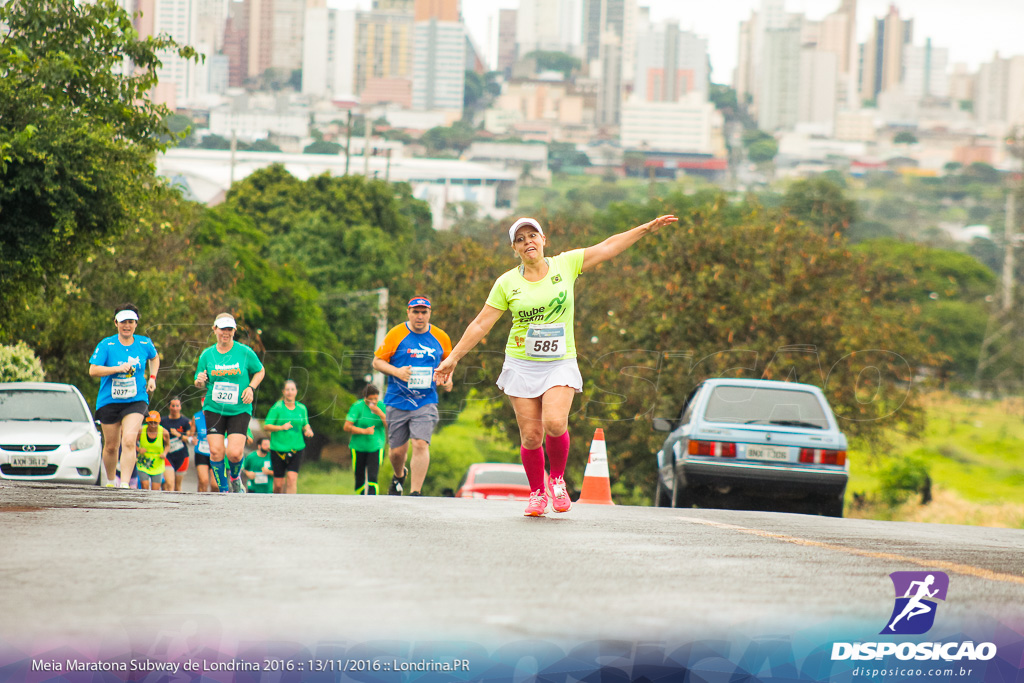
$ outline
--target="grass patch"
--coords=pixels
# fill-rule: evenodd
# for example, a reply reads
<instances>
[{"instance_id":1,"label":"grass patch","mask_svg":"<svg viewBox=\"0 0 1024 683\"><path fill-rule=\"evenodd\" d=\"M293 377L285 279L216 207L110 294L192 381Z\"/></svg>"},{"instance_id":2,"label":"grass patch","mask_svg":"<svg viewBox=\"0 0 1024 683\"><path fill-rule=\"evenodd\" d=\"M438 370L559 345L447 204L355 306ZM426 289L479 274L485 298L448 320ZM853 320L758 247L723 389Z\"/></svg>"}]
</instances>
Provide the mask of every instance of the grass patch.
<instances>
[{"instance_id":1,"label":"grass patch","mask_svg":"<svg viewBox=\"0 0 1024 683\"><path fill-rule=\"evenodd\" d=\"M869 501L879 501L879 473L893 457L914 457L927 466L932 482L934 500L923 507L916 496L901 506L890 508L871 502L860 510L849 509L852 516L909 521L922 521L1020 528L1024 522L1024 494L1024 400L1018 398L993 401L966 399L942 392L924 396L928 422L921 440L911 441L899 435L891 434L893 447L890 452L880 453L851 449L851 477L848 489L848 504L854 492L864 493Z\"/></svg>"},{"instance_id":2,"label":"grass patch","mask_svg":"<svg viewBox=\"0 0 1024 683\"><path fill-rule=\"evenodd\" d=\"M456 421L445 426L432 436L430 450L431 460L426 481L423 488L424 495L440 496L446 488L455 489L469 465L478 462L519 462L519 450L498 433L484 429L481 425L485 402L471 400ZM354 495L354 478L350 462L340 463L317 461L303 464L299 477L299 493L321 494ZM378 482L382 493L386 493L393 474L389 458L385 455Z\"/></svg>"}]
</instances>

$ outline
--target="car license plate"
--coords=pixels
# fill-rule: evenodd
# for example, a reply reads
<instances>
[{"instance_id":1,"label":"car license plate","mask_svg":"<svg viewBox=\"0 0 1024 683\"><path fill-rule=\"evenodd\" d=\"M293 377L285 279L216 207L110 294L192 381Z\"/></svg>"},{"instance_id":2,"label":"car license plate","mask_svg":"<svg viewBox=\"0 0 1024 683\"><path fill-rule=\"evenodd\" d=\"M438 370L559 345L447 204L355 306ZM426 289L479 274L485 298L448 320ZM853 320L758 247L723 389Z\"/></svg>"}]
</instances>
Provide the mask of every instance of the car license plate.
<instances>
[{"instance_id":1,"label":"car license plate","mask_svg":"<svg viewBox=\"0 0 1024 683\"><path fill-rule=\"evenodd\" d=\"M779 447L759 445L748 445L746 451L746 457L749 459L775 461L788 461L789 449L785 447Z\"/></svg>"},{"instance_id":2,"label":"car license plate","mask_svg":"<svg viewBox=\"0 0 1024 683\"><path fill-rule=\"evenodd\" d=\"M35 467L43 467L47 466L47 456L11 456L10 462L13 467L22 467L26 468Z\"/></svg>"}]
</instances>

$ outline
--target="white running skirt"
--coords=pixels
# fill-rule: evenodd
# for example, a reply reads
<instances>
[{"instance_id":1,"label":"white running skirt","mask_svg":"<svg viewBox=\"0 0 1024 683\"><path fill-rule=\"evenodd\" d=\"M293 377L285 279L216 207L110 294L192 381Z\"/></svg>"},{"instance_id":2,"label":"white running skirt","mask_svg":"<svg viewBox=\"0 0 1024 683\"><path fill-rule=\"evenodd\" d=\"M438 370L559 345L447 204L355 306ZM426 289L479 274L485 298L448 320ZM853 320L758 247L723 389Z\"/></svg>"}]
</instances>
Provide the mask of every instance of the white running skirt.
<instances>
[{"instance_id":1,"label":"white running skirt","mask_svg":"<svg viewBox=\"0 0 1024 683\"><path fill-rule=\"evenodd\" d=\"M577 394L582 392L583 381L578 366L576 357L553 361L537 361L512 358L506 355L501 372L496 382L497 386L509 396L523 398L534 398L543 395L545 391L556 386L567 386L573 388Z\"/></svg>"}]
</instances>

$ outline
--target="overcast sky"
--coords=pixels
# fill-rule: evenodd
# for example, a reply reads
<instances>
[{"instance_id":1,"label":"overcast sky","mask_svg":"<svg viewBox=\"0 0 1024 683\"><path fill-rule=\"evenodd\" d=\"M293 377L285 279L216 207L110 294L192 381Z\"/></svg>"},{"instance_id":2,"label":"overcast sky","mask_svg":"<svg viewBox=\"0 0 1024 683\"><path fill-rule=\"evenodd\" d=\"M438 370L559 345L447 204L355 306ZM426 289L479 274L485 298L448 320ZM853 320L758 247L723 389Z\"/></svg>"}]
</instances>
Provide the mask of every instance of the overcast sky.
<instances>
[{"instance_id":1,"label":"overcast sky","mask_svg":"<svg viewBox=\"0 0 1024 683\"><path fill-rule=\"evenodd\" d=\"M965 62L974 70L981 62L989 61L996 49L1003 56L1024 53L1024 0L899 0L896 4L902 19L914 18L914 42L921 45L928 36L935 46L950 48L950 63ZM713 79L717 82L731 83L736 60L738 26L740 21L749 17L751 10L760 5L760 0L638 0L638 5L651 7L652 19L677 18L682 27L708 37ZM462 0L463 16L476 45L493 61L496 50L497 12L499 8L517 8L519 0ZM891 0L858 0L858 41L863 42L869 35L871 18L885 16ZM806 13L810 19L820 19L838 7L840 0L786 0L787 11ZM340 7L369 7L369 0L329 0L330 5Z\"/></svg>"}]
</instances>

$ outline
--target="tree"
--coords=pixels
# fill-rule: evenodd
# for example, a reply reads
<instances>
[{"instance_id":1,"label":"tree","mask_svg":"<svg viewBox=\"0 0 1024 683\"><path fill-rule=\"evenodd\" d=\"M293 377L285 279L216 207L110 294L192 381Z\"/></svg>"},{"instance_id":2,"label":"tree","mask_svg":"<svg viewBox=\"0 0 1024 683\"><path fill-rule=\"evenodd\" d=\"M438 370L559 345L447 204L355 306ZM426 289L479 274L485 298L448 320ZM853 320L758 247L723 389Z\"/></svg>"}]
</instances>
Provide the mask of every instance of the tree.
<instances>
[{"instance_id":1,"label":"tree","mask_svg":"<svg viewBox=\"0 0 1024 683\"><path fill-rule=\"evenodd\" d=\"M31 348L23 342L19 342L13 345L0 345L0 383L7 382L44 381L44 373L41 363Z\"/></svg>"},{"instance_id":2,"label":"tree","mask_svg":"<svg viewBox=\"0 0 1024 683\"><path fill-rule=\"evenodd\" d=\"M854 200L847 199L841 188L822 176L796 181L787 189L781 206L795 218L817 229L826 236L844 232L859 216Z\"/></svg>"},{"instance_id":3,"label":"tree","mask_svg":"<svg viewBox=\"0 0 1024 683\"><path fill-rule=\"evenodd\" d=\"M918 144L918 139L911 131L900 131L894 136L893 141L896 144Z\"/></svg>"},{"instance_id":4,"label":"tree","mask_svg":"<svg viewBox=\"0 0 1024 683\"><path fill-rule=\"evenodd\" d=\"M764 138L752 142L747 148L749 159L755 163L764 163L772 161L778 152L778 143L773 139Z\"/></svg>"},{"instance_id":5,"label":"tree","mask_svg":"<svg viewBox=\"0 0 1024 683\"><path fill-rule=\"evenodd\" d=\"M275 144L270 142L269 139L260 139L248 146L248 151L267 152L282 152L281 148Z\"/></svg>"},{"instance_id":6,"label":"tree","mask_svg":"<svg viewBox=\"0 0 1024 683\"><path fill-rule=\"evenodd\" d=\"M156 84L161 51L172 51L186 59L196 59L196 52L162 35L139 41L130 16L112 0L78 4L73 0L13 0L0 7L0 24L8 27L0 37L0 264L1 310L10 311L28 291L69 268L91 248L133 225L157 180L154 173L153 156L165 148L172 134L166 122L170 110L151 101L148 94Z\"/></svg>"},{"instance_id":7,"label":"tree","mask_svg":"<svg viewBox=\"0 0 1024 683\"><path fill-rule=\"evenodd\" d=\"M211 133L203 137L198 146L202 149L217 150L229 150L231 147L231 141L228 139L220 135Z\"/></svg>"},{"instance_id":8,"label":"tree","mask_svg":"<svg viewBox=\"0 0 1024 683\"><path fill-rule=\"evenodd\" d=\"M560 51L550 51L536 50L525 55L525 59L536 59L537 71L558 71L562 72L565 79L568 80L574 71L578 71L581 67L581 62L579 59Z\"/></svg>"},{"instance_id":9,"label":"tree","mask_svg":"<svg viewBox=\"0 0 1024 683\"><path fill-rule=\"evenodd\" d=\"M324 154L335 155L340 154L344 148L340 144L329 141L319 140L321 141L315 141L303 149L303 154Z\"/></svg>"}]
</instances>

